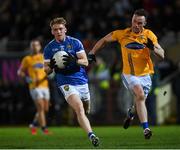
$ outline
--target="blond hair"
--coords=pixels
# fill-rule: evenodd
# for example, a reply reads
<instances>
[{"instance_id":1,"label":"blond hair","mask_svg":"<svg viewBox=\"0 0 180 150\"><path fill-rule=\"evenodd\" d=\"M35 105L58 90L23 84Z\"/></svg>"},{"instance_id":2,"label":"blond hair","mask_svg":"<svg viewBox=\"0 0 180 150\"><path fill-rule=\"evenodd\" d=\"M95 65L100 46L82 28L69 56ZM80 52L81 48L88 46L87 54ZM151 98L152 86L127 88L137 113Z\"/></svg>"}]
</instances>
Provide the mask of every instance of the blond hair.
<instances>
[{"instance_id":1,"label":"blond hair","mask_svg":"<svg viewBox=\"0 0 180 150\"><path fill-rule=\"evenodd\" d=\"M53 19L50 21L50 27L53 28L51 27L55 24L61 24L66 25L66 20L62 17L58 17Z\"/></svg>"}]
</instances>

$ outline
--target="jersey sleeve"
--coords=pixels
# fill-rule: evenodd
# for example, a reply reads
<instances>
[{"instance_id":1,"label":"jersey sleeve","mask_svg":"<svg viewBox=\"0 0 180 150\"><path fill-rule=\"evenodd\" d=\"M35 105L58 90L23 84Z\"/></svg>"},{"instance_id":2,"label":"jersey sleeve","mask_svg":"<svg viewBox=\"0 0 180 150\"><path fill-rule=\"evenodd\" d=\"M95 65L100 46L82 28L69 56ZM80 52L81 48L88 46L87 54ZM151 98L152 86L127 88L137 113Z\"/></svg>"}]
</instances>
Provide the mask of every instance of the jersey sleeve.
<instances>
[{"instance_id":1,"label":"jersey sleeve","mask_svg":"<svg viewBox=\"0 0 180 150\"><path fill-rule=\"evenodd\" d=\"M157 36L150 30L148 30L148 37L152 42L154 45L158 43Z\"/></svg>"},{"instance_id":2,"label":"jersey sleeve","mask_svg":"<svg viewBox=\"0 0 180 150\"><path fill-rule=\"evenodd\" d=\"M76 53L80 53L85 51L83 45L81 41L77 39L76 41L75 39L75 49Z\"/></svg>"},{"instance_id":3,"label":"jersey sleeve","mask_svg":"<svg viewBox=\"0 0 180 150\"><path fill-rule=\"evenodd\" d=\"M47 46L49 45L45 46L43 53L44 58L44 62L50 62L51 57L52 59L52 54L50 53L51 51L49 46Z\"/></svg>"},{"instance_id":4,"label":"jersey sleeve","mask_svg":"<svg viewBox=\"0 0 180 150\"><path fill-rule=\"evenodd\" d=\"M122 34L122 30L116 30L112 32L112 39L117 41L121 39L122 35L121 32Z\"/></svg>"},{"instance_id":5,"label":"jersey sleeve","mask_svg":"<svg viewBox=\"0 0 180 150\"><path fill-rule=\"evenodd\" d=\"M21 68L24 72L28 67L28 61L27 57L24 57L22 60L21 64Z\"/></svg>"}]
</instances>

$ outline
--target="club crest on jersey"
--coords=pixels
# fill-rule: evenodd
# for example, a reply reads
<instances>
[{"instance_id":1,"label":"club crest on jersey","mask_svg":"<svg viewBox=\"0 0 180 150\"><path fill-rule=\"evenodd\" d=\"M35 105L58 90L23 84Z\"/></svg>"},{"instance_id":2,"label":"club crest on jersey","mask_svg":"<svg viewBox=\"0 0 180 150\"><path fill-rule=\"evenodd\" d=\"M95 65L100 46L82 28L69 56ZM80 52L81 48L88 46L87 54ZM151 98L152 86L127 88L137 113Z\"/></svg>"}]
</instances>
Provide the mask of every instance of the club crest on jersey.
<instances>
[{"instance_id":1,"label":"club crest on jersey","mask_svg":"<svg viewBox=\"0 0 180 150\"><path fill-rule=\"evenodd\" d=\"M65 91L69 91L69 85L65 85L64 88Z\"/></svg>"},{"instance_id":2,"label":"club crest on jersey","mask_svg":"<svg viewBox=\"0 0 180 150\"><path fill-rule=\"evenodd\" d=\"M141 36L138 36L137 40L142 43L145 43L146 39L144 35L139 35Z\"/></svg>"},{"instance_id":3,"label":"club crest on jersey","mask_svg":"<svg viewBox=\"0 0 180 150\"><path fill-rule=\"evenodd\" d=\"M67 49L72 49L72 45L68 44L67 47Z\"/></svg>"},{"instance_id":4,"label":"club crest on jersey","mask_svg":"<svg viewBox=\"0 0 180 150\"><path fill-rule=\"evenodd\" d=\"M143 35L141 35L137 38L141 39L145 39L145 36Z\"/></svg>"}]
</instances>

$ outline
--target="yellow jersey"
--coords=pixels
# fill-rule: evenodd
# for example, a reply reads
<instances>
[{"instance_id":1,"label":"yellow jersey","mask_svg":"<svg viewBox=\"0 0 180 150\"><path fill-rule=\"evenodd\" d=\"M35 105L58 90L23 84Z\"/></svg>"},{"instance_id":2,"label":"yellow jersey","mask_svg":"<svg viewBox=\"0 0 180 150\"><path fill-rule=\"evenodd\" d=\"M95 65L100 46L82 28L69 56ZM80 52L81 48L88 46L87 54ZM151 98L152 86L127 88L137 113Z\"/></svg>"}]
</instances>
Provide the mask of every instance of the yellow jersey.
<instances>
[{"instance_id":1,"label":"yellow jersey","mask_svg":"<svg viewBox=\"0 0 180 150\"><path fill-rule=\"evenodd\" d=\"M48 87L48 80L46 78L46 74L44 70L44 59L42 54L41 53L37 53L39 54L25 56L22 61L21 63L21 67L22 71L23 71L28 74L28 75L32 80L31 84L30 82L29 84L29 88L31 89L39 87L46 88ZM38 85L36 81L40 81L38 83Z\"/></svg>"},{"instance_id":2,"label":"yellow jersey","mask_svg":"<svg viewBox=\"0 0 180 150\"><path fill-rule=\"evenodd\" d=\"M138 49L133 49L127 48L127 46L128 44L136 42L142 45L143 44L148 42L148 38L153 42L151 43L156 44L158 43L156 35L150 30L144 28L142 32L137 34L131 31L131 28L127 28L123 30L117 30L112 32L112 38L117 41L118 41L121 46L122 55L123 67L123 71L121 71L125 74L131 74L137 76L141 76L154 73L153 65L152 61L150 57L150 49L146 47L145 47Z\"/></svg>"}]
</instances>

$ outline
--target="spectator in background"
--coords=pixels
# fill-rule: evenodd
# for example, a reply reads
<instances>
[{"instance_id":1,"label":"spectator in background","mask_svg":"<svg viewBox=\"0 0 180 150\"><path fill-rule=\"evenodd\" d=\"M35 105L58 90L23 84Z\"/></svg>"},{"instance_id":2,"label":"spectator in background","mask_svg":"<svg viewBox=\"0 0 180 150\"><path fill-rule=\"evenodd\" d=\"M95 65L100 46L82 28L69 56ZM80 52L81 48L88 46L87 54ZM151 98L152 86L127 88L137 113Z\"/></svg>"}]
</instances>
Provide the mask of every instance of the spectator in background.
<instances>
[{"instance_id":1,"label":"spectator in background","mask_svg":"<svg viewBox=\"0 0 180 150\"><path fill-rule=\"evenodd\" d=\"M152 17L152 22L159 22L152 25L151 23L151 27L153 31L160 32L159 35L163 36L164 28L168 31L171 23L172 26L172 22L161 23L167 19L162 19L166 16L167 12L165 8L168 6L172 7L172 13L168 13L168 18L172 19L174 15L178 19L179 13L179 7L180 5L179 0L172 1L166 0L142 0L144 1L137 0L133 1L127 0L118 0L120 1L113 0L106 2L104 0L98 1L91 1L89 0L85 1L81 0L75 1L69 0L63 1L53 0L29 1L31 0L24 1L20 0L14 1L7 0L0 2L0 26L1 28L0 39L5 37L12 39L7 41L11 45L16 43L18 48L14 50L19 51L23 50L24 45L20 45L15 41L29 40L42 34L45 40L50 40L51 36L47 30L49 29L47 27L42 25L49 22L50 18L56 16L60 14L68 19L68 25L70 28L69 33L76 37L80 37L82 41L83 40L90 37L88 37L90 32L93 38L101 37L105 31L110 32L111 28L116 29L123 26L127 24L127 12L131 11L140 7L147 8L150 13L153 13L154 9L158 9L158 17ZM173 23L173 27L178 34L179 28L179 24L177 21ZM8 49L13 50L13 47L8 46ZM14 40L12 37L13 33L16 38ZM168 24L168 27L165 26ZM75 16L72 14L76 14Z\"/></svg>"},{"instance_id":2,"label":"spectator in background","mask_svg":"<svg viewBox=\"0 0 180 150\"><path fill-rule=\"evenodd\" d=\"M89 77L91 81L95 86L96 84L97 90L98 88L98 92L100 95L100 103L101 103L100 107L101 107L99 111L102 112L108 113L107 111L108 105L107 107L108 101L107 103L108 97L108 91L110 87L110 73L106 63L103 59L102 57L97 57L96 61L96 65L95 63L94 66L89 73ZM104 115L103 113L101 117L101 118L106 117L105 113ZM97 115L101 115L102 114L99 114Z\"/></svg>"}]
</instances>

